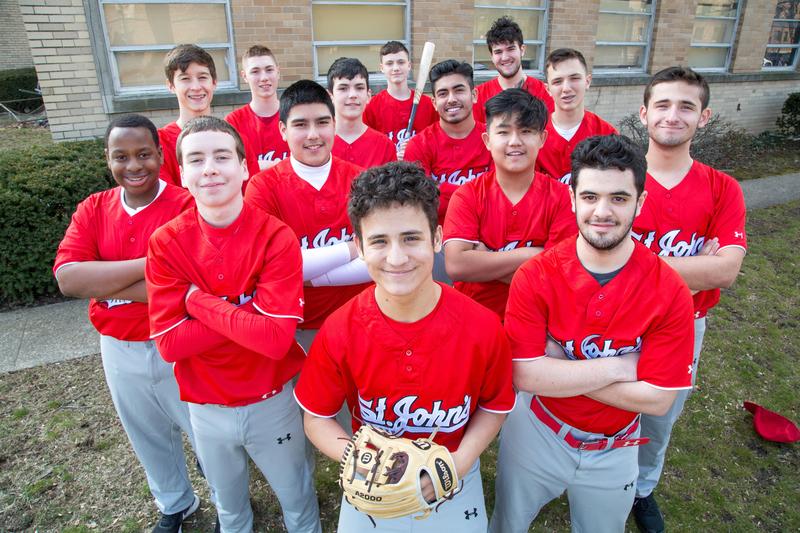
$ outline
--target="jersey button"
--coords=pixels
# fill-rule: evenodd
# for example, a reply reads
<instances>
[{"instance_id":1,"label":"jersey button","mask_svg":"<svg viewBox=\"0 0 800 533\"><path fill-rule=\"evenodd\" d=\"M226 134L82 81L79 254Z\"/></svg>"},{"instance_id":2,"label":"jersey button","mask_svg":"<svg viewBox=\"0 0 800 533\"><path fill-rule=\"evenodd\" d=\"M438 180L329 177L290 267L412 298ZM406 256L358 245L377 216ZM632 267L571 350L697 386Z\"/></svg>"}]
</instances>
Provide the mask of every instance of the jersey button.
<instances>
[{"instance_id":1,"label":"jersey button","mask_svg":"<svg viewBox=\"0 0 800 533\"><path fill-rule=\"evenodd\" d=\"M517 211L512 211L512 215L515 216L517 216Z\"/></svg>"},{"instance_id":2,"label":"jersey button","mask_svg":"<svg viewBox=\"0 0 800 533\"><path fill-rule=\"evenodd\" d=\"M664 196L668 199L672 198L671 197L671 194L669 193L668 193Z\"/></svg>"},{"instance_id":3,"label":"jersey button","mask_svg":"<svg viewBox=\"0 0 800 533\"><path fill-rule=\"evenodd\" d=\"M602 312L598 310L598 311L595 312L595 316L600 317L602 314Z\"/></svg>"},{"instance_id":4,"label":"jersey button","mask_svg":"<svg viewBox=\"0 0 800 533\"><path fill-rule=\"evenodd\" d=\"M413 352L409 349L410 350L406 350L405 355L407 356L411 356Z\"/></svg>"},{"instance_id":5,"label":"jersey button","mask_svg":"<svg viewBox=\"0 0 800 533\"><path fill-rule=\"evenodd\" d=\"M598 299L600 300L604 299L604 293L603 295L602 293L598 295Z\"/></svg>"},{"instance_id":6,"label":"jersey button","mask_svg":"<svg viewBox=\"0 0 800 533\"><path fill-rule=\"evenodd\" d=\"M133 220L131 219L129 219L128 222L129 225L132 225L133 224Z\"/></svg>"},{"instance_id":7,"label":"jersey button","mask_svg":"<svg viewBox=\"0 0 800 533\"><path fill-rule=\"evenodd\" d=\"M135 240L135 237L130 237L130 241L131 243L135 242L136 238Z\"/></svg>"},{"instance_id":8,"label":"jersey button","mask_svg":"<svg viewBox=\"0 0 800 533\"><path fill-rule=\"evenodd\" d=\"M219 280L223 280L224 279L224 275L220 273L221 274L217 274L219 275L217 276Z\"/></svg>"},{"instance_id":9,"label":"jersey button","mask_svg":"<svg viewBox=\"0 0 800 533\"><path fill-rule=\"evenodd\" d=\"M409 365L405 367L407 372L411 372L413 368L411 368L413 367Z\"/></svg>"}]
</instances>

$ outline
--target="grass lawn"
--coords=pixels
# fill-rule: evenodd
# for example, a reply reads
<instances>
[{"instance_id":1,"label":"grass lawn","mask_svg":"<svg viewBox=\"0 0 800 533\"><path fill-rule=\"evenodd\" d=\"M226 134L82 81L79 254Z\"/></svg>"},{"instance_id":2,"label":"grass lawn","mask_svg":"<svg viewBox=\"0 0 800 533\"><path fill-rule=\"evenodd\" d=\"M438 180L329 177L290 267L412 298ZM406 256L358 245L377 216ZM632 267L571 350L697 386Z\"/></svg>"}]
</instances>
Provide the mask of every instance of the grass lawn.
<instances>
[{"instance_id":1,"label":"grass lawn","mask_svg":"<svg viewBox=\"0 0 800 533\"><path fill-rule=\"evenodd\" d=\"M21 126L14 124L0 126L0 151L11 150L21 147L41 146L53 143L49 129L42 127L30 125Z\"/></svg>"},{"instance_id":2,"label":"grass lawn","mask_svg":"<svg viewBox=\"0 0 800 533\"><path fill-rule=\"evenodd\" d=\"M748 225L751 247L740 278L711 316L699 374L699 390L693 395L676 429L665 472L658 494L670 531L797 531L800 527L800 447L763 442L752 430L751 415L741 408L742 400L752 400L800 421L800 365L800 290L796 251L800 246L800 201L750 213ZM99 355L0 376L0 531L139 531L153 524L157 514L140 468L118 423L105 385ZM320 459L317 469L317 482L325 531L334 531L340 496L336 481L339 465ZM251 484L257 531L282 531L277 503L260 474L254 471ZM567 503L563 497L549 505L537 519L534 531L568 531ZM194 482L204 501L201 508L184 531L212 531L215 515L203 482L192 469ZM483 456L483 472L489 508L493 504L494 447Z\"/></svg>"}]
</instances>

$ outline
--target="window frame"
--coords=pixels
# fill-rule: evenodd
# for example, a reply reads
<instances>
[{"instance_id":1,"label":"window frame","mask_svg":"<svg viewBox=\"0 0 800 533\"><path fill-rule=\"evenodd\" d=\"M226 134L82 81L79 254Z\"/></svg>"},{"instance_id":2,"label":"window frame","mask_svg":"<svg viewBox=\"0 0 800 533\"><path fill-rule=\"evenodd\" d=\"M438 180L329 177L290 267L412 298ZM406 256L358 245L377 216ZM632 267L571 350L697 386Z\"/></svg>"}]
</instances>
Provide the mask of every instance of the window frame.
<instances>
[{"instance_id":1,"label":"window frame","mask_svg":"<svg viewBox=\"0 0 800 533\"><path fill-rule=\"evenodd\" d=\"M738 33L743 0L737 0L736 16L732 17L712 16L703 15L699 16L695 15L693 20L734 20L733 30L729 44L715 43L700 43L690 42L690 50L693 48L722 48L727 47L728 51L725 62L723 67L690 67L694 70L701 72L728 72L731 64L733 51ZM693 25L693 34L694 32L694 23Z\"/></svg>"},{"instance_id":2,"label":"window frame","mask_svg":"<svg viewBox=\"0 0 800 533\"><path fill-rule=\"evenodd\" d=\"M530 6L502 6L474 3L474 9L488 9L503 12L495 20L501 16L506 15L510 16L516 11L538 11L543 12L543 20L544 34L542 39L531 39L523 38L523 43L526 47L531 44L539 47L537 62L540 68L536 69L522 69L526 74L535 75L544 75L544 70L545 50L548 34L549 20L550 0L544 0L542 7ZM475 46L480 45L487 47L486 39L472 39L472 60L470 64L473 68L474 76L481 78L492 79L498 75L497 69L475 70Z\"/></svg>"},{"instance_id":3,"label":"window frame","mask_svg":"<svg viewBox=\"0 0 800 533\"><path fill-rule=\"evenodd\" d=\"M238 88L238 77L230 0L96 0L99 16L100 27L102 34L102 40L114 90L115 96L128 96L140 94L169 94L166 84L166 78L162 84L131 87L122 87L115 52L139 52L162 51L166 53L179 43L152 45L115 46L110 45L108 27L106 21L104 6L118 4L220 4L224 6L226 17L227 30L229 41L225 43L207 43L199 46L207 50L216 50L227 49L228 70L229 80L217 83L217 89L233 89ZM215 65L218 74L221 65Z\"/></svg>"},{"instance_id":4,"label":"window frame","mask_svg":"<svg viewBox=\"0 0 800 533\"><path fill-rule=\"evenodd\" d=\"M649 16L649 20L647 30L647 37L644 43L623 41L602 41L595 39L595 49L598 46L640 46L644 48L643 61L641 68L605 68L593 67L593 74L631 74L636 75L647 73L650 61L650 54L652 47L653 33L658 5L658 0L653 0L651 12L647 14L616 10L598 10L598 28L600 14L635 16Z\"/></svg>"},{"instance_id":5,"label":"window frame","mask_svg":"<svg viewBox=\"0 0 800 533\"><path fill-rule=\"evenodd\" d=\"M404 39L397 39L413 54L411 43L411 0L364 1L360 0L311 0L310 4L311 8L310 14L312 34L312 58L313 78L320 83L323 79L327 83L326 75L319 74L318 47L347 46L383 46L387 41L386 39L376 40L319 41L313 36L314 18L314 5L333 5L337 6L346 5L377 6L404 6ZM387 81L385 76L381 71L372 72L369 65L365 65L370 77L370 84Z\"/></svg>"},{"instance_id":6,"label":"window frame","mask_svg":"<svg viewBox=\"0 0 800 533\"><path fill-rule=\"evenodd\" d=\"M800 41L796 44L769 44L769 36L768 38L764 53L764 59L766 59L766 55L770 48L792 48L796 50L792 64L788 66L767 66L762 63L762 71L769 71L773 72L778 71L794 71L798 65L798 59L800 56ZM771 37L773 26L775 22L792 22L797 23L800 27L800 19L784 19L772 18L769 33ZM774 7L777 9L777 0Z\"/></svg>"}]
</instances>

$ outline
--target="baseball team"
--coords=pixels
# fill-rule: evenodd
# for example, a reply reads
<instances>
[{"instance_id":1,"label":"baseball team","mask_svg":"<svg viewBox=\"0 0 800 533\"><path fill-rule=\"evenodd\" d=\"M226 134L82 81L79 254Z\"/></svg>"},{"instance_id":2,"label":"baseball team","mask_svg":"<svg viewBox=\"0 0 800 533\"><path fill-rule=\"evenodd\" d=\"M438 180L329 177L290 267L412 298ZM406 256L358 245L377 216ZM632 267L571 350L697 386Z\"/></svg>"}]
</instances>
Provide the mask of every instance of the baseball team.
<instances>
[{"instance_id":1,"label":"baseball team","mask_svg":"<svg viewBox=\"0 0 800 533\"><path fill-rule=\"evenodd\" d=\"M523 72L524 40L518 24L502 16L485 35L498 77L475 88L470 64L450 59L435 64L430 70L431 96L422 96L409 128L414 91L407 85L412 65L407 47L394 40L383 45L378 59L388 87L372 97L368 70L357 58L338 58L329 69L326 88L311 80L297 81L278 94L280 71L276 58L266 46L253 46L243 54L241 76L250 86L252 101L221 120L210 115L217 77L213 57L197 45L178 45L164 59L167 86L180 105L177 120L160 129L140 114L113 118L105 134L107 164L118 187L91 195L77 206L52 267L62 293L90 299L89 318L100 334L103 367L116 411L144 472L160 515L153 532L176 532L201 503L189 479L182 435L187 435L217 511L216 532L250 532L254 527L249 488L248 457L260 469L278 498L288 532L322 532L314 480L315 450L337 462L352 452L353 434L368 425L385 440L441 449L449 465L441 471L458 485L443 493L439 472L405 465L406 453L382 458L412 489L411 511L370 515L345 485L383 472L365 469L382 450L360 451L364 467L343 475L338 532L526 532L543 506L567 492L573 531L622 532L630 513L643 533L666 530L654 495L673 427L694 384L709 311L736 278L746 252L744 199L736 180L691 158L691 139L710 119L709 85L698 72L676 65L651 76L638 114L650 138L646 153L584 106L592 77L579 50L561 48L547 55L544 84ZM479 457L499 434L494 511L487 517ZM384 481L365 497L374 509L395 481Z\"/></svg>"}]
</instances>

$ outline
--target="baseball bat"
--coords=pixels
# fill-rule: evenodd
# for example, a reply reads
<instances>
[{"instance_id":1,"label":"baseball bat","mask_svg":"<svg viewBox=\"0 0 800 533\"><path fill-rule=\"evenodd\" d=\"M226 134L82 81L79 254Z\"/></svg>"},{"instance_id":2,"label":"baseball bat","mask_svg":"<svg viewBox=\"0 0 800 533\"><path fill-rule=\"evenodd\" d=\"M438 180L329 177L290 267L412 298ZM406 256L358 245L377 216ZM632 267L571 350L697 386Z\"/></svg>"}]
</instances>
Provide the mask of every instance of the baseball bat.
<instances>
[{"instance_id":1,"label":"baseball bat","mask_svg":"<svg viewBox=\"0 0 800 533\"><path fill-rule=\"evenodd\" d=\"M413 130L413 125L418 105L421 99L432 63L433 56L435 49L435 44L432 42L425 42L418 69L415 87L414 97L408 126L406 131L410 135Z\"/></svg>"}]
</instances>

